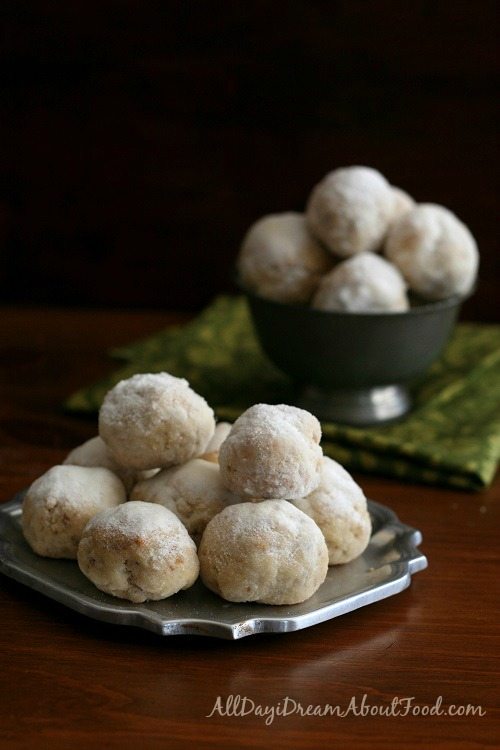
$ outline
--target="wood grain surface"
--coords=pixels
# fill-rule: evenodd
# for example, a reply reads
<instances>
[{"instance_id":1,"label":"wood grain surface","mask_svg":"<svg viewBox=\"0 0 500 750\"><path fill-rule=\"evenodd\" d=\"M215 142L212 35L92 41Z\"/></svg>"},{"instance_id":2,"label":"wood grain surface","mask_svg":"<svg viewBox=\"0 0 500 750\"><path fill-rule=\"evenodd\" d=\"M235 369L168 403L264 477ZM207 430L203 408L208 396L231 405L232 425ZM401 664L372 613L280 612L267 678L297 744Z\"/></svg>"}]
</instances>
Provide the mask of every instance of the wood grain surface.
<instances>
[{"instance_id":1,"label":"wood grain surface","mask_svg":"<svg viewBox=\"0 0 500 750\"><path fill-rule=\"evenodd\" d=\"M429 569L414 576L410 589L383 601L315 627L284 635L260 635L232 642L192 636L158 637L141 630L100 623L81 616L6 578L0 577L0 735L2 748L272 748L433 748L463 750L498 747L498 533L500 482L485 492L472 494L407 484L369 476L357 476L368 496L393 508L403 521L422 530ZM60 411L61 401L74 389L111 370L106 347L124 343L180 319L172 314L3 308L0 315L0 500L4 502L52 465L61 461L69 449L95 433L95 421L66 415ZM338 706L347 716L300 716L297 704L304 708ZM266 724L255 707L282 707L287 697L290 713ZM387 711L394 699L403 699L398 708L403 714L412 698L408 716L355 715L363 710ZM229 696L239 696L245 710L248 715L223 715ZM451 705L465 711L468 705L481 706L483 715L450 716ZM442 700L440 716L429 710ZM213 711L219 696L221 711Z\"/></svg>"}]
</instances>

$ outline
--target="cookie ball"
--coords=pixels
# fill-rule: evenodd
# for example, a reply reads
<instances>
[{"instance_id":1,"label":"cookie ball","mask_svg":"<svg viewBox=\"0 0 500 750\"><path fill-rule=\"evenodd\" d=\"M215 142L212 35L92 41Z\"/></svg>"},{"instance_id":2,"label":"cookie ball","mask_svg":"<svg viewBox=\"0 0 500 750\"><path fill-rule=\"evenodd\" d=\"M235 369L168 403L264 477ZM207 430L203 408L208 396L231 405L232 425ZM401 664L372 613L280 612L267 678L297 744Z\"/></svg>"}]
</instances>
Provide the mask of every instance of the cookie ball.
<instances>
[{"instance_id":1,"label":"cookie ball","mask_svg":"<svg viewBox=\"0 0 500 750\"><path fill-rule=\"evenodd\" d=\"M119 507L99 513L85 527L78 549L78 563L82 573L90 579L98 589L113 596L124 598L136 603L167 598L182 589L189 588L196 580L200 571L195 545L182 524L174 514L160 505L131 501Z\"/></svg>"},{"instance_id":2,"label":"cookie ball","mask_svg":"<svg viewBox=\"0 0 500 750\"><path fill-rule=\"evenodd\" d=\"M243 241L237 263L239 278L244 287L267 299L289 303L308 302L320 278L332 265L331 259L325 250L310 234L303 214L289 212L265 216L255 223L248 231Z\"/></svg>"},{"instance_id":3,"label":"cookie ball","mask_svg":"<svg viewBox=\"0 0 500 750\"><path fill-rule=\"evenodd\" d=\"M330 565L346 563L360 556L368 545L371 534L371 521L363 491L346 470L339 464L330 458L324 456L321 471L321 480L318 488L305 498L294 500L293 504L313 519L324 535L328 550Z\"/></svg>"},{"instance_id":4,"label":"cookie ball","mask_svg":"<svg viewBox=\"0 0 500 750\"><path fill-rule=\"evenodd\" d=\"M22 533L33 550L43 557L76 559L78 545L85 525L98 512L124 503L126 499L125 489L119 478L108 469L101 467L84 467L68 465L59 465L51 468L31 485L24 498L22 509Z\"/></svg>"},{"instance_id":5,"label":"cookie ball","mask_svg":"<svg viewBox=\"0 0 500 750\"><path fill-rule=\"evenodd\" d=\"M329 273L322 280L312 302L313 308L329 311L364 312L401 312L409 309L409 302L406 291L406 282L397 268L386 260L373 253L360 253L340 263Z\"/></svg>"},{"instance_id":6,"label":"cookie ball","mask_svg":"<svg viewBox=\"0 0 500 750\"><path fill-rule=\"evenodd\" d=\"M420 204L402 216L390 229L385 246L385 256L399 268L411 289L428 300L439 300L455 295L465 295L471 290L476 278L479 261L477 245L468 228L449 210L441 206L433 204Z\"/></svg>"},{"instance_id":7,"label":"cookie ball","mask_svg":"<svg viewBox=\"0 0 500 750\"><path fill-rule=\"evenodd\" d=\"M210 521L203 535L199 550L201 578L207 587L228 601L237 602L255 601L260 603L277 605L301 603L314 594L326 577L328 566L328 553L324 537L314 521L285 500L267 500L260 503L243 503L228 507Z\"/></svg>"},{"instance_id":8,"label":"cookie ball","mask_svg":"<svg viewBox=\"0 0 500 750\"><path fill-rule=\"evenodd\" d=\"M400 188L392 186L393 196L394 200L393 211L391 218L391 224L396 220L413 208L415 207L415 201L411 196Z\"/></svg>"},{"instance_id":9,"label":"cookie ball","mask_svg":"<svg viewBox=\"0 0 500 750\"><path fill-rule=\"evenodd\" d=\"M120 382L106 394L99 415L99 433L118 463L136 470L144 470L180 464L204 452L214 432L215 426L214 413L205 400L191 389L187 381L163 372L155 374L139 374Z\"/></svg>"},{"instance_id":10,"label":"cookie ball","mask_svg":"<svg viewBox=\"0 0 500 750\"><path fill-rule=\"evenodd\" d=\"M199 457L207 461L218 463L219 450L221 445L229 434L231 430L232 424L225 422L220 422L216 424L214 435L205 450L205 452Z\"/></svg>"},{"instance_id":11,"label":"cookie ball","mask_svg":"<svg viewBox=\"0 0 500 750\"><path fill-rule=\"evenodd\" d=\"M128 494L136 482L148 478L156 473L156 469L145 471L138 471L121 466L116 462L107 446L100 436L96 436L73 449L66 457L63 462L64 465L72 465L92 467L104 467L114 472L122 481Z\"/></svg>"},{"instance_id":12,"label":"cookie ball","mask_svg":"<svg viewBox=\"0 0 500 750\"><path fill-rule=\"evenodd\" d=\"M175 514L185 526L192 537L198 542L208 522L229 504L239 502L239 498L226 489L222 483L218 464L200 459L193 459L184 465L163 470L150 479L138 483L134 488L131 496L132 500L137 500L161 504Z\"/></svg>"},{"instance_id":13,"label":"cookie ball","mask_svg":"<svg viewBox=\"0 0 500 750\"><path fill-rule=\"evenodd\" d=\"M219 462L222 480L226 487L241 497L274 499L304 497L318 485L322 453L319 443L321 438L321 427L316 417L306 411L293 406L281 405L256 404L243 413L235 422L229 435L220 447Z\"/></svg>"},{"instance_id":14,"label":"cookie ball","mask_svg":"<svg viewBox=\"0 0 500 750\"><path fill-rule=\"evenodd\" d=\"M310 230L334 255L344 258L349 257L357 253L377 250L381 245L394 214L396 198L392 187L379 172L371 168L359 166L336 169L328 174L314 188L307 203L306 216Z\"/></svg>"}]
</instances>

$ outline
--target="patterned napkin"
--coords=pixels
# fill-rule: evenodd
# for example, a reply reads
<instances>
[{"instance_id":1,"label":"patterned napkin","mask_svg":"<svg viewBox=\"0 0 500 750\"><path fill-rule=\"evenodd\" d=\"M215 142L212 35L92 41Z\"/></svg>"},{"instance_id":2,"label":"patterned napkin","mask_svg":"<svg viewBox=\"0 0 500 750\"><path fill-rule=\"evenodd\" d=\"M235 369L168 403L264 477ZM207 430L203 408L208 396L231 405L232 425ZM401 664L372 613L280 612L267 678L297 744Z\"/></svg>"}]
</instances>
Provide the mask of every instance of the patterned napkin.
<instances>
[{"instance_id":1,"label":"patterned napkin","mask_svg":"<svg viewBox=\"0 0 500 750\"><path fill-rule=\"evenodd\" d=\"M355 428L327 422L322 423L324 452L350 469L394 476L400 479L476 490L487 486L493 479L500 456L500 326L477 324L460 324L443 355L414 390L415 406L411 414L400 422L369 428ZM250 405L258 402L277 403L293 403L293 388L289 379L275 368L264 355L254 333L246 301L240 297L220 296L190 324L170 328L142 341L112 351L111 355L124 364L107 378L72 395L64 405L71 411L96 413L107 390L120 380L136 373L165 371L186 378L194 389L205 397L216 412L219 419L233 420Z\"/></svg>"}]
</instances>

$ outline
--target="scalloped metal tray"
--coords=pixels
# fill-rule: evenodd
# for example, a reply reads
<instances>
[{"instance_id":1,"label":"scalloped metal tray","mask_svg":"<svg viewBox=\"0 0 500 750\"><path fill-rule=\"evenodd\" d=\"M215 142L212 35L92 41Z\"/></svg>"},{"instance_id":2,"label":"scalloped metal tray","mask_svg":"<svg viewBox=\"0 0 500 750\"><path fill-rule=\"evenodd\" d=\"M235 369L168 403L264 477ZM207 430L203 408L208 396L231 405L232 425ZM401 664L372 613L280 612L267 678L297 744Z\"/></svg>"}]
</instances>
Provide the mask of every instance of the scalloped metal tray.
<instances>
[{"instance_id":1,"label":"scalloped metal tray","mask_svg":"<svg viewBox=\"0 0 500 750\"><path fill-rule=\"evenodd\" d=\"M290 606L272 606L253 603L237 604L226 602L211 592L198 580L194 586L162 601L135 604L109 596L98 590L81 573L75 561L43 558L34 554L22 536L20 521L23 492L0 507L0 572L89 617L121 625L137 626L162 635L194 634L229 639L236 639L263 632L287 632L306 628L341 615L398 593L411 585L411 575L427 567L427 558L416 548L422 541L421 532L401 523L391 509L369 500L373 529L370 543L362 556L348 564L329 568L326 580L312 597L302 604Z\"/></svg>"}]
</instances>

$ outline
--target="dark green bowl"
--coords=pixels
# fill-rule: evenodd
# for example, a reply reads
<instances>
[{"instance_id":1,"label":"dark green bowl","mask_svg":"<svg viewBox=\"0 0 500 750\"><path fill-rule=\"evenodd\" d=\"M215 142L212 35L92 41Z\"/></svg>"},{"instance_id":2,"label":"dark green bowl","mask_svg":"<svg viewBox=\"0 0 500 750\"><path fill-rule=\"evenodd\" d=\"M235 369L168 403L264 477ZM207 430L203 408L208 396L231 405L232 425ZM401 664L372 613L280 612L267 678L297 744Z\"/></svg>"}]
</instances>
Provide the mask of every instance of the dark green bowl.
<instances>
[{"instance_id":1,"label":"dark green bowl","mask_svg":"<svg viewBox=\"0 0 500 750\"><path fill-rule=\"evenodd\" d=\"M311 307L274 302L246 292L257 335L265 352L274 364L294 380L298 387L297 404L313 412L320 418L356 425L375 424L400 417L412 407L408 385L424 374L441 353L452 333L463 298L455 297L436 302L415 304L407 313L352 313L319 311Z\"/></svg>"}]
</instances>

